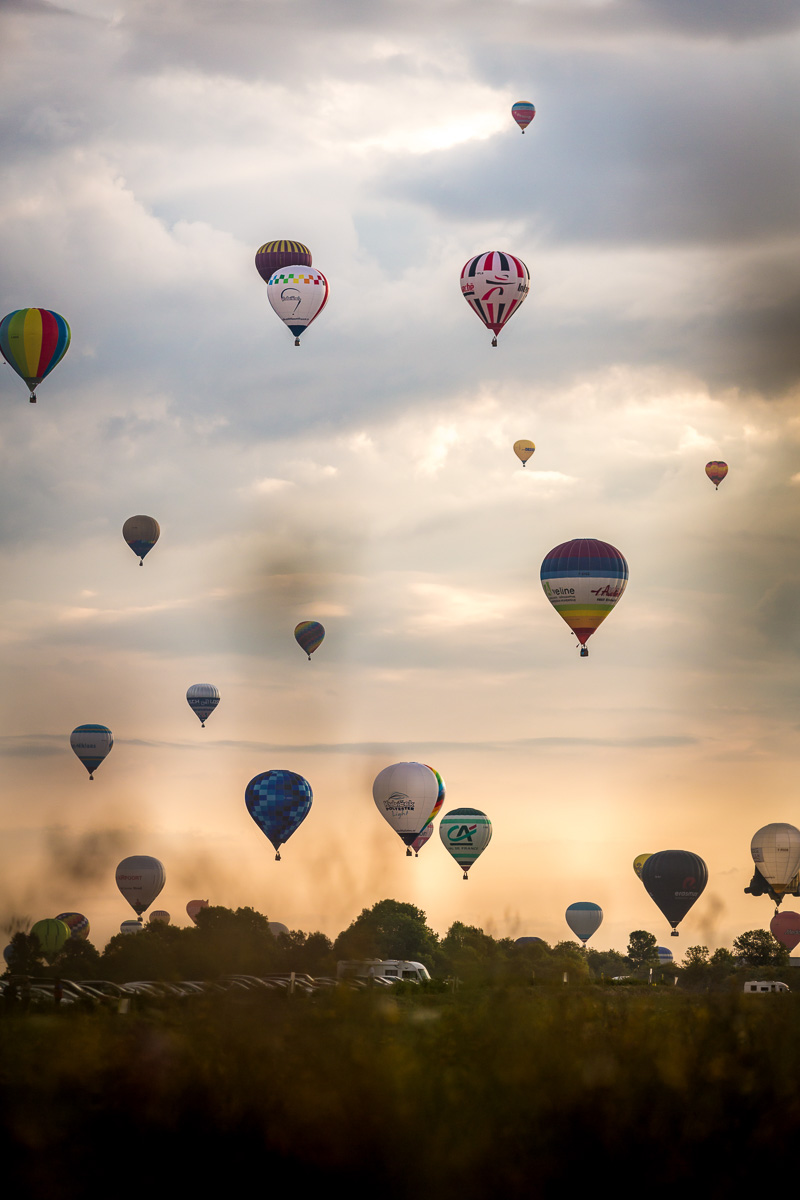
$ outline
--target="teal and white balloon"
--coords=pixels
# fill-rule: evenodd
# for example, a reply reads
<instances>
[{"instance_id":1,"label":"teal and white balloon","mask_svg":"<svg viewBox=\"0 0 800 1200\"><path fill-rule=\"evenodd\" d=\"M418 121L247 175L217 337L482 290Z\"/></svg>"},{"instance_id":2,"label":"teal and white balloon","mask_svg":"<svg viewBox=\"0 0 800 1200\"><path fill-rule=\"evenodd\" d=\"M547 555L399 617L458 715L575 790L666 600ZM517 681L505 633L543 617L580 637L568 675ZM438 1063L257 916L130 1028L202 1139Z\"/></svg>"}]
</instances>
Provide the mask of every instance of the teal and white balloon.
<instances>
[{"instance_id":1,"label":"teal and white balloon","mask_svg":"<svg viewBox=\"0 0 800 1200\"><path fill-rule=\"evenodd\" d=\"M600 906L592 902L575 902L568 907L565 914L566 921L573 933L581 940L584 945L599 927L603 920L603 912Z\"/></svg>"},{"instance_id":2,"label":"teal and white balloon","mask_svg":"<svg viewBox=\"0 0 800 1200\"><path fill-rule=\"evenodd\" d=\"M492 833L492 824L486 814L477 809L465 807L451 811L442 818L439 828L441 839L445 847L463 870L463 878L467 881L469 869L491 841Z\"/></svg>"}]
</instances>

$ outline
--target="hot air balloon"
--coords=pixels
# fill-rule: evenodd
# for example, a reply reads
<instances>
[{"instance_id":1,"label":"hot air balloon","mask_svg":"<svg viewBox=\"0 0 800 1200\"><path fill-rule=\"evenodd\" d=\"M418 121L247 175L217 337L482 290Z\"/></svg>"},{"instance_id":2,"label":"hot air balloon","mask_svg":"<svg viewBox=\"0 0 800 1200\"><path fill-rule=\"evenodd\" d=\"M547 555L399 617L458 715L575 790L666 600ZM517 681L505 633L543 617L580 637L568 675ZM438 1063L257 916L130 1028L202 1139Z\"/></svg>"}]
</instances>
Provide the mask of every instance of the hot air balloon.
<instances>
[{"instance_id":1,"label":"hot air balloon","mask_svg":"<svg viewBox=\"0 0 800 1200\"><path fill-rule=\"evenodd\" d=\"M651 854L642 867L642 881L648 893L672 927L671 936L678 936L677 926L704 890L708 877L707 867L702 858L691 852L680 850L667 850Z\"/></svg>"},{"instance_id":2,"label":"hot air balloon","mask_svg":"<svg viewBox=\"0 0 800 1200\"><path fill-rule=\"evenodd\" d=\"M537 936L522 936L515 939L515 945L533 945L540 944L545 945L544 939Z\"/></svg>"},{"instance_id":3,"label":"hot air balloon","mask_svg":"<svg viewBox=\"0 0 800 1200\"><path fill-rule=\"evenodd\" d=\"M134 934L143 931L144 925L141 919L127 919L120 924L120 934Z\"/></svg>"},{"instance_id":4,"label":"hot air balloon","mask_svg":"<svg viewBox=\"0 0 800 1200\"><path fill-rule=\"evenodd\" d=\"M483 323L495 334L491 345L497 346L497 335L524 301L529 291L529 272L522 260L504 252L491 251L475 256L466 263L461 272L461 286L462 294Z\"/></svg>"},{"instance_id":5,"label":"hot air balloon","mask_svg":"<svg viewBox=\"0 0 800 1200\"><path fill-rule=\"evenodd\" d=\"M492 826L488 816L479 810L465 807L451 811L442 818L439 828L441 840L449 852L463 870L463 879L467 881L469 869L491 841L492 833Z\"/></svg>"},{"instance_id":6,"label":"hot air balloon","mask_svg":"<svg viewBox=\"0 0 800 1200\"><path fill-rule=\"evenodd\" d=\"M93 781L93 773L99 766L110 751L113 745L113 735L110 729L102 725L96 724L87 724L76 727L70 735L71 747L89 773L89 779Z\"/></svg>"},{"instance_id":7,"label":"hot air balloon","mask_svg":"<svg viewBox=\"0 0 800 1200\"><path fill-rule=\"evenodd\" d=\"M45 956L49 958L54 957L63 947L69 939L70 933L68 926L61 920L51 918L38 921L31 929L31 935L37 939Z\"/></svg>"},{"instance_id":8,"label":"hot air balloon","mask_svg":"<svg viewBox=\"0 0 800 1200\"><path fill-rule=\"evenodd\" d=\"M674 957L671 951L665 947L658 946L656 949L660 965L664 966L674 961Z\"/></svg>"},{"instance_id":9,"label":"hot air balloon","mask_svg":"<svg viewBox=\"0 0 800 1200\"><path fill-rule=\"evenodd\" d=\"M29 388L31 404L36 402L35 389L63 358L69 346L71 338L70 327L63 317L53 311L37 308L28 308L14 311L3 318L0 324L0 350L8 363Z\"/></svg>"},{"instance_id":10,"label":"hot air balloon","mask_svg":"<svg viewBox=\"0 0 800 1200\"><path fill-rule=\"evenodd\" d=\"M90 923L87 917L82 914L73 912L59 913L55 919L64 922L68 927L70 934L70 940L78 941L87 939L90 931Z\"/></svg>"},{"instance_id":11,"label":"hot air balloon","mask_svg":"<svg viewBox=\"0 0 800 1200\"><path fill-rule=\"evenodd\" d=\"M531 439L522 439L515 442L513 448L515 454L521 461L524 468L528 459L532 456L535 451L535 445Z\"/></svg>"},{"instance_id":12,"label":"hot air balloon","mask_svg":"<svg viewBox=\"0 0 800 1200\"><path fill-rule=\"evenodd\" d=\"M535 115L535 107L533 103L526 101L521 101L516 103L512 106L511 113L513 118L520 128L523 135L526 128L532 121Z\"/></svg>"},{"instance_id":13,"label":"hot air balloon","mask_svg":"<svg viewBox=\"0 0 800 1200\"><path fill-rule=\"evenodd\" d=\"M155 910L148 916L148 924L168 924L170 920L170 914L165 910Z\"/></svg>"},{"instance_id":14,"label":"hot air balloon","mask_svg":"<svg viewBox=\"0 0 800 1200\"><path fill-rule=\"evenodd\" d=\"M281 269L294 265L310 267L312 263L312 256L308 247L298 241L284 240L275 240L266 243L260 247L255 256L255 264L259 274L266 284L272 275Z\"/></svg>"},{"instance_id":15,"label":"hot air balloon","mask_svg":"<svg viewBox=\"0 0 800 1200\"><path fill-rule=\"evenodd\" d=\"M642 868L645 861L650 857L650 853L642 853L633 860L633 869L638 878L641 879L642 875Z\"/></svg>"},{"instance_id":16,"label":"hot air balloon","mask_svg":"<svg viewBox=\"0 0 800 1200\"><path fill-rule=\"evenodd\" d=\"M325 636L324 626L318 621L302 621L295 627L294 636L298 644L307 654L309 662L311 660L311 656L321 644Z\"/></svg>"},{"instance_id":17,"label":"hot air balloon","mask_svg":"<svg viewBox=\"0 0 800 1200\"><path fill-rule=\"evenodd\" d=\"M258 774L248 784L245 791L245 802L250 815L275 848L275 860L280 861L280 847L296 830L309 813L313 798L311 786L302 776L288 770L275 769Z\"/></svg>"},{"instance_id":18,"label":"hot air balloon","mask_svg":"<svg viewBox=\"0 0 800 1200\"><path fill-rule=\"evenodd\" d=\"M209 900L198 900L190 900L186 906L186 910L187 914L195 925L197 925L197 916L200 911L209 906Z\"/></svg>"},{"instance_id":19,"label":"hot air balloon","mask_svg":"<svg viewBox=\"0 0 800 1200\"><path fill-rule=\"evenodd\" d=\"M201 727L205 728L205 722L219 704L220 694L215 685L207 684L194 684L187 689L186 698L190 707L201 722Z\"/></svg>"},{"instance_id":20,"label":"hot air balloon","mask_svg":"<svg viewBox=\"0 0 800 1200\"><path fill-rule=\"evenodd\" d=\"M316 268L293 264L275 271L268 280L268 299L273 309L295 337L295 345L300 346L299 337L325 307L330 292L326 277Z\"/></svg>"},{"instance_id":21,"label":"hot air balloon","mask_svg":"<svg viewBox=\"0 0 800 1200\"><path fill-rule=\"evenodd\" d=\"M602 541L584 538L571 540L552 549L542 562L540 577L545 594L555 609L577 637L581 647L581 658L589 655L585 643L617 603L624 591L628 580L628 566L624 557L616 548Z\"/></svg>"},{"instance_id":22,"label":"hot air balloon","mask_svg":"<svg viewBox=\"0 0 800 1200\"><path fill-rule=\"evenodd\" d=\"M289 930L287 926L280 922L271 921L267 924L272 935L276 938L281 934L289 935Z\"/></svg>"},{"instance_id":23,"label":"hot air balloon","mask_svg":"<svg viewBox=\"0 0 800 1200\"><path fill-rule=\"evenodd\" d=\"M784 823L773 823L763 827L754 834L751 843L751 853L758 872L767 883L778 905L800 867L800 831L792 825Z\"/></svg>"},{"instance_id":24,"label":"hot air balloon","mask_svg":"<svg viewBox=\"0 0 800 1200\"><path fill-rule=\"evenodd\" d=\"M139 917L147 910L163 889L166 879L164 865L157 859L151 856L135 855L126 858L120 862L116 870L116 882L120 891Z\"/></svg>"},{"instance_id":25,"label":"hot air balloon","mask_svg":"<svg viewBox=\"0 0 800 1200\"><path fill-rule=\"evenodd\" d=\"M445 793L445 785L440 775L432 768L419 762L400 762L384 768L376 777L373 784L373 798L380 813L405 844L407 848L406 855L411 856L413 843L441 806Z\"/></svg>"},{"instance_id":26,"label":"hot air balloon","mask_svg":"<svg viewBox=\"0 0 800 1200\"><path fill-rule=\"evenodd\" d=\"M159 539L160 533L159 523L153 518L145 515L139 515L128 518L124 523L122 531L124 539L136 556L140 557L140 566L144 565L143 560Z\"/></svg>"},{"instance_id":27,"label":"hot air balloon","mask_svg":"<svg viewBox=\"0 0 800 1200\"><path fill-rule=\"evenodd\" d=\"M418 857L419 851L429 840L434 830L434 825L431 820L417 836L411 844L410 849L413 850L415 857Z\"/></svg>"},{"instance_id":28,"label":"hot air balloon","mask_svg":"<svg viewBox=\"0 0 800 1200\"><path fill-rule=\"evenodd\" d=\"M773 936L791 952L800 942L800 914L790 911L785 911L774 915L770 923L770 930Z\"/></svg>"},{"instance_id":29,"label":"hot air balloon","mask_svg":"<svg viewBox=\"0 0 800 1200\"><path fill-rule=\"evenodd\" d=\"M565 914L566 921L573 933L580 938L584 946L603 921L603 912L600 906L592 902L575 902L568 907Z\"/></svg>"},{"instance_id":30,"label":"hot air balloon","mask_svg":"<svg viewBox=\"0 0 800 1200\"><path fill-rule=\"evenodd\" d=\"M715 485L715 490L718 490L719 483L725 478L728 472L728 465L722 461L711 461L705 466L705 471L708 477Z\"/></svg>"}]
</instances>

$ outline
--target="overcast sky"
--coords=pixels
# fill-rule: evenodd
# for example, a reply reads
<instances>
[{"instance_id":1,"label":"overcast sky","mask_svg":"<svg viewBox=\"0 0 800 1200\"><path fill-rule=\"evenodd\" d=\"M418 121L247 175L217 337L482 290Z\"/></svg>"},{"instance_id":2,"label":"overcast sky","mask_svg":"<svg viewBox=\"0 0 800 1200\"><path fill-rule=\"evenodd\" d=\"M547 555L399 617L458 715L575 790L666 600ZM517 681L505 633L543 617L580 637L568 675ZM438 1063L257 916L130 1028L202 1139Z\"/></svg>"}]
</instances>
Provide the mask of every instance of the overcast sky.
<instances>
[{"instance_id":1,"label":"overcast sky","mask_svg":"<svg viewBox=\"0 0 800 1200\"><path fill-rule=\"evenodd\" d=\"M606 921L591 944L624 949L630 929L649 928L663 945L720 944L771 919L770 901L746 897L752 833L770 820L800 824L799 770L800 164L797 130L800 9L790 0L493 0L64 0L6 0L2 7L1 314L31 305L60 311L73 329L71 349L29 406L24 383L0 365L0 657L5 683L0 806L0 920L84 911L100 946L131 913L113 885L116 862L131 852L160 857L168 879L158 903L184 924L187 899L254 907L291 927L337 934L366 906L388 896L418 904L441 934L457 919L499 934L569 937L562 913L575 900L601 903ZM433 763L448 784L444 811L467 804L490 815L495 837L466 882L435 836L413 861L374 807L370 783L381 767L406 758ZM571 537L596 537L618 546L629 562L629 587L582 659L538 582L544 554ZM265 240L301 239L331 284L329 304L298 347L271 309L252 257ZM528 263L532 290L497 346L459 294L463 262L488 249L508 250ZM710 884L675 938L631 871L637 853L686 848L707 860ZM301 772L315 791L312 811L277 862L243 805L248 779L274 766ZM109 725L116 744L92 783L70 750L69 731L87 721ZM123 520L141 512L158 518L163 535L141 570L121 536ZM184 701L187 686L213 681L223 698L204 731ZM310 665L291 637L299 619L321 619L328 635ZM726 459L731 471L717 493L703 472L708 459ZM523 138L509 112L523 98L538 110ZM524 471L510 449L518 437L538 446Z\"/></svg>"}]
</instances>

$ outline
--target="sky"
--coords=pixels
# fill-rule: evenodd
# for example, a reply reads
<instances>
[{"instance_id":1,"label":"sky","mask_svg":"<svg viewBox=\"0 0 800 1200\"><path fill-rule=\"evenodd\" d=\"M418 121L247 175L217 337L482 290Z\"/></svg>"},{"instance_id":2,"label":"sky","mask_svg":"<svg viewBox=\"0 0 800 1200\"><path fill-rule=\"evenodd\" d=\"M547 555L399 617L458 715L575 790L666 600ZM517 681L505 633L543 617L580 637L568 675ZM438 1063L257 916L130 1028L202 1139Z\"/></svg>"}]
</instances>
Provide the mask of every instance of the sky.
<instances>
[{"instance_id":1,"label":"sky","mask_svg":"<svg viewBox=\"0 0 800 1200\"><path fill-rule=\"evenodd\" d=\"M168 881L157 903L183 925L188 899L255 908L292 928L336 934L385 896L419 905L441 935L457 919L498 936L570 937L563 911L575 900L600 903L606 919L590 945L624 950L631 929L647 929L672 948L729 946L741 931L768 926L772 904L742 894L751 877L750 837L768 821L800 822L800 623L800 155L796 127L800 9L790 0L337 0L5 0L0 12L3 157L0 166L3 313L34 305L63 313L72 329L71 349L29 405L24 383L0 365L0 667L5 681L0 757L0 923L7 931L64 910L85 912L99 947L132 915L113 883L117 861L132 853L163 860ZM370 784L382 767L404 759L433 763L448 785L444 810L475 806L492 818L494 838L465 883L436 835L414 860L374 807ZM629 561L629 587L580 660L571 633L543 596L538 571L550 548L577 536L614 544ZM304 241L331 285L329 303L298 347L271 309L253 254L274 237ZM490 248L518 255L530 269L531 291L492 349L490 335L459 295L463 263ZM639 852L690 849L707 861L710 882L675 938L630 868ZM313 808L278 862L243 805L246 782L272 767L299 771L313 787ZM72 728L91 721L111 727L116 744L92 783L68 746ZM120 535L125 518L142 512L159 520L162 537L141 568ZM188 685L212 681L223 698L204 731L184 701ZM291 635L300 619L322 620L328 635L310 665ZM524 98L538 110L523 138L509 113ZM731 466L717 493L703 471L712 458ZM530 437L537 451L524 470L510 447Z\"/></svg>"}]
</instances>

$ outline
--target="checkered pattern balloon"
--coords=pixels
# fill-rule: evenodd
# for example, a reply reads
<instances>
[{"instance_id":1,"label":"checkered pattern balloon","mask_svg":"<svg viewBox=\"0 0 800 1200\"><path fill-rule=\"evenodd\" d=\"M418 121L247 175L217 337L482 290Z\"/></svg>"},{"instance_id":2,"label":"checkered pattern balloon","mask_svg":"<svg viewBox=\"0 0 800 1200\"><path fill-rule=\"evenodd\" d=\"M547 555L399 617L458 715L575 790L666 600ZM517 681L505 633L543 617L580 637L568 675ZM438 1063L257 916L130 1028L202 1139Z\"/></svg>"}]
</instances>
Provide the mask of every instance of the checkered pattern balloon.
<instances>
[{"instance_id":1,"label":"checkered pattern balloon","mask_svg":"<svg viewBox=\"0 0 800 1200\"><path fill-rule=\"evenodd\" d=\"M276 850L276 860L280 859L279 848L292 835L308 814L313 800L311 787L301 775L287 770L274 769L255 776L246 787L245 800L248 812Z\"/></svg>"}]
</instances>

